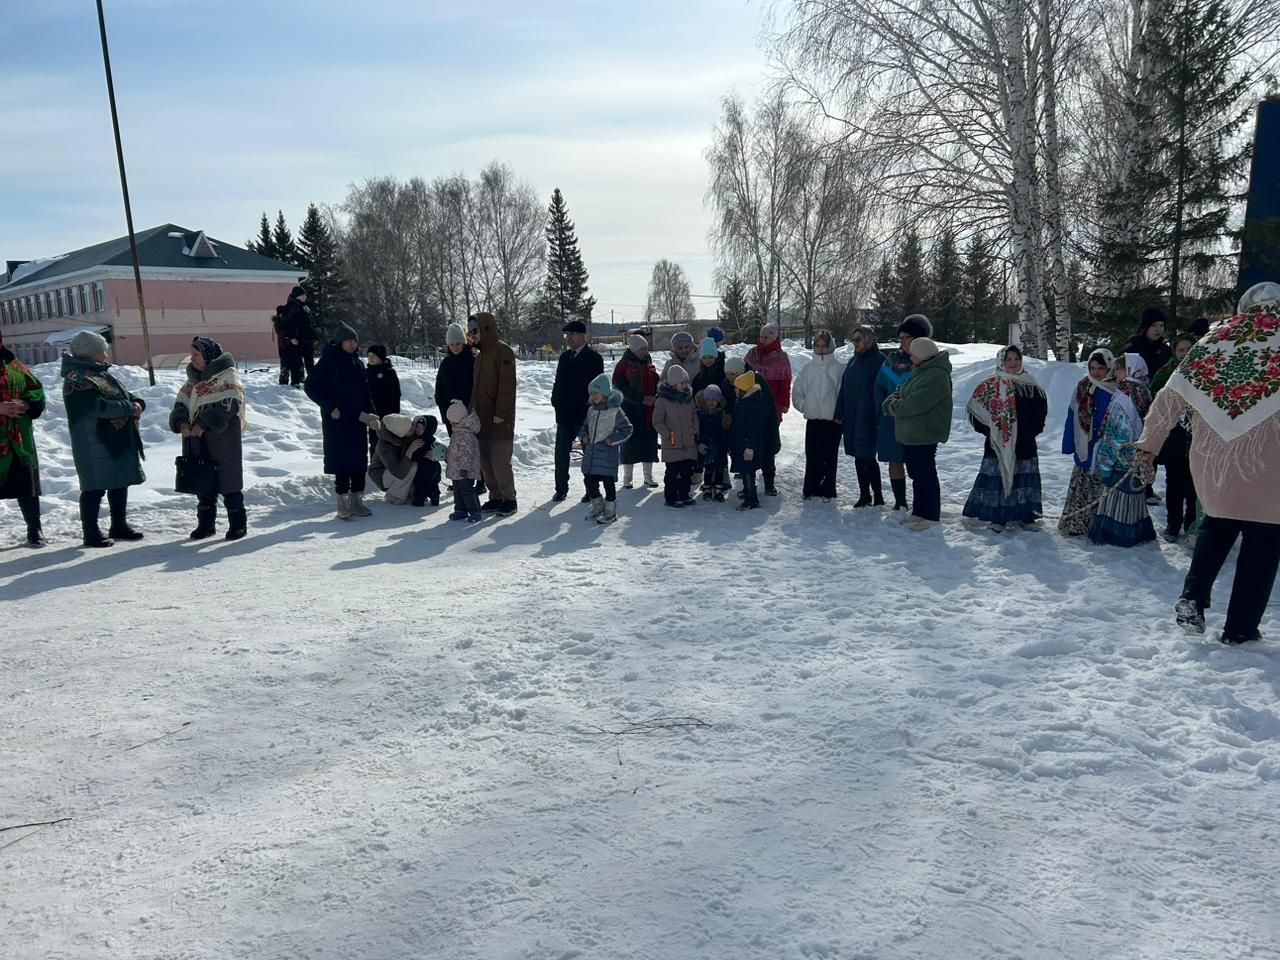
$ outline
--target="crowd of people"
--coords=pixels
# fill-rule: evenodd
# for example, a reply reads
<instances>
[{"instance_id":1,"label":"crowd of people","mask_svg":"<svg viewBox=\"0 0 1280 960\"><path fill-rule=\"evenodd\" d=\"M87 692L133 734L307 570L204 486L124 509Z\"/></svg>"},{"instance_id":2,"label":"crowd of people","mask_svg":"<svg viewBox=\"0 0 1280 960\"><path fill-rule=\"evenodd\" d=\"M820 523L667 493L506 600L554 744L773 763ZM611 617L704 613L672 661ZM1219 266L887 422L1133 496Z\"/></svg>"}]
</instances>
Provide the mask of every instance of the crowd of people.
<instances>
[{"instance_id":1,"label":"crowd of people","mask_svg":"<svg viewBox=\"0 0 1280 960\"><path fill-rule=\"evenodd\" d=\"M701 342L677 332L661 373L654 365L652 333L633 332L611 374L579 321L568 322L551 398L556 417L553 501L568 499L573 446L579 445L587 519L604 525L618 519L618 488L657 487L653 464L664 463L663 500L672 509L726 500L738 477L737 510L749 511L776 495L781 420L794 407L805 419L803 499L835 499L840 448L854 461L858 509L886 507L880 465L887 465L893 504L912 531L927 531L941 521L941 489L935 458L952 430L953 392L951 358L933 341L929 318L915 313L901 322L895 349L883 350L869 325L853 330L851 360L838 362L831 333L815 334L812 358L795 378L777 326L768 322L744 357L727 356L722 331L713 327ZM1124 352L1090 350L1063 424L1062 452L1074 461L1058 530L1103 544L1129 548L1157 538L1149 506L1160 501L1151 486L1156 465L1166 467L1166 541L1197 531L1195 554L1175 616L1185 629L1202 632L1212 586L1236 538L1244 541L1223 640L1240 642L1256 638L1280 560L1280 510L1267 469L1280 470L1280 285L1260 284L1246 293L1235 316L1210 330L1204 321L1166 343L1164 314L1150 309ZM399 380L385 347L370 344L362 361L358 331L340 322L312 367L313 331L301 286L276 313L282 385L301 386L320 411L325 474L333 476L338 520L371 516L363 495L371 481L391 504L440 505L442 478L449 481L454 499L450 520L477 524L488 513L507 518L519 509L512 465L516 411L516 358L489 312L449 326L433 397L440 416L402 414ZM111 373L105 338L87 330L72 339L61 370L72 450L81 489L79 504L84 547L99 548L143 537L128 521L128 488L143 482L140 423L146 405ZM983 456L962 514L999 534L1012 525L1033 529L1044 516L1038 441L1047 425L1048 399L1016 345L1003 347L965 405L969 425L984 438ZM247 535L241 446L246 398L233 358L211 338L197 337L168 424L209 480L197 489L197 540L215 535L219 495L226 509L228 541ZM39 379L0 344L0 498L18 500L31 547L44 546L33 425L46 403ZM98 523L104 496L111 516L105 534Z\"/></svg>"}]
</instances>

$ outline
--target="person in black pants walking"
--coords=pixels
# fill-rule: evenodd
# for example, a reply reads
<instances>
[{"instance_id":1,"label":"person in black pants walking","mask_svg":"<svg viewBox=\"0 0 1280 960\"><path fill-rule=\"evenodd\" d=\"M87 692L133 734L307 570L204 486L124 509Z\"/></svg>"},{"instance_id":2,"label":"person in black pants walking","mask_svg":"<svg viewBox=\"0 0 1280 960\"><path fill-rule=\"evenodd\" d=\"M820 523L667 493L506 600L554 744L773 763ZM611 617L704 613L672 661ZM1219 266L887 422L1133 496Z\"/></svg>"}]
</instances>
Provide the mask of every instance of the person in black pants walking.
<instances>
[{"instance_id":1,"label":"person in black pants walking","mask_svg":"<svg viewBox=\"0 0 1280 960\"><path fill-rule=\"evenodd\" d=\"M559 357L551 399L556 418L554 501L564 501L568 495L571 447L581 431L589 405L589 386L592 380L603 372L603 359L587 342L587 328L582 321L571 321L562 328L567 348ZM584 494L583 502L589 502L589 495Z\"/></svg>"}]
</instances>

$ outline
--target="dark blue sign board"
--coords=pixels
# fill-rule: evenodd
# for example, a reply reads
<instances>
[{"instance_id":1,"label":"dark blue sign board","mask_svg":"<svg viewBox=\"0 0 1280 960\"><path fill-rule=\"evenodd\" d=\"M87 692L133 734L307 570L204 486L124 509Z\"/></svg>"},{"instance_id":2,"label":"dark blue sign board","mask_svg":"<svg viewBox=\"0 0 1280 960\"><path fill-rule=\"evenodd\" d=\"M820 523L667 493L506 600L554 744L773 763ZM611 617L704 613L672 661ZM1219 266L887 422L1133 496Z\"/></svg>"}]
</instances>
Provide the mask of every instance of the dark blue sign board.
<instances>
[{"instance_id":1,"label":"dark blue sign board","mask_svg":"<svg viewBox=\"0 0 1280 960\"><path fill-rule=\"evenodd\" d=\"M1269 98L1259 104L1256 117L1255 141L1244 229L1242 233L1238 283L1238 291L1242 292L1254 284L1266 281L1280 281L1280 98Z\"/></svg>"}]
</instances>

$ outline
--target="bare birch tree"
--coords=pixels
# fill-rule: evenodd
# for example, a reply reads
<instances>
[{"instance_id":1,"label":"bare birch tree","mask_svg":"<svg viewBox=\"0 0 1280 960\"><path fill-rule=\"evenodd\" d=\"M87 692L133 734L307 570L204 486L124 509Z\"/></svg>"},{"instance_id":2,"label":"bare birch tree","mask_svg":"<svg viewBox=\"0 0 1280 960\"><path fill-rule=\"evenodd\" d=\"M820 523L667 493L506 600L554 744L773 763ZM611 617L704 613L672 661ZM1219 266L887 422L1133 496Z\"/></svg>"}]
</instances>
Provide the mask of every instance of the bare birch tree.
<instances>
[{"instance_id":1,"label":"bare birch tree","mask_svg":"<svg viewBox=\"0 0 1280 960\"><path fill-rule=\"evenodd\" d=\"M651 276L645 313L645 322L656 324L687 324L697 321L696 312L692 302L688 280L682 268L671 260L664 258L655 263Z\"/></svg>"}]
</instances>

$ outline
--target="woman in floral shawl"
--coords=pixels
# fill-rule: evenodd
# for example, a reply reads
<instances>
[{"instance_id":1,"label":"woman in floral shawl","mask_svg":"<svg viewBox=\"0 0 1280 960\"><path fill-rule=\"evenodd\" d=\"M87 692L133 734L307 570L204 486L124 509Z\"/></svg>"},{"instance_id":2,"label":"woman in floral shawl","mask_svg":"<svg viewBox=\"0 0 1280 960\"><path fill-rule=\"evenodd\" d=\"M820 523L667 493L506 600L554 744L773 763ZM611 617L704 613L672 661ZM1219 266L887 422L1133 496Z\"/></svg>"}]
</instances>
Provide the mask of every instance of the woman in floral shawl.
<instances>
[{"instance_id":1,"label":"woman in floral shawl","mask_svg":"<svg viewBox=\"0 0 1280 960\"><path fill-rule=\"evenodd\" d=\"M1117 388L1107 409L1093 456L1093 471L1102 483L1101 495L1089 531L1089 539L1094 543L1128 547L1155 540L1156 535L1147 507L1147 485L1136 465L1137 453L1135 445L1142 431L1142 419L1134 403L1121 389Z\"/></svg>"},{"instance_id":2,"label":"woman in floral shawl","mask_svg":"<svg viewBox=\"0 0 1280 960\"><path fill-rule=\"evenodd\" d=\"M1089 356L1086 376L1079 381L1071 400L1065 426L1062 453L1073 455L1075 463L1058 529L1064 536L1083 536L1089 533L1102 491L1102 482L1093 470L1095 448L1100 437L1107 410L1117 390L1115 378L1115 358L1109 350L1097 349Z\"/></svg>"},{"instance_id":3,"label":"woman in floral shawl","mask_svg":"<svg viewBox=\"0 0 1280 960\"><path fill-rule=\"evenodd\" d=\"M983 460L972 490L963 510L963 516L987 522L993 531L1000 532L1011 522L1030 529L1043 512L1036 437L1043 431L1048 411L1047 396L1033 376L1024 369L1022 353L1015 345L998 351L996 371L976 387L966 407L974 430L986 436Z\"/></svg>"},{"instance_id":4,"label":"woman in floral shawl","mask_svg":"<svg viewBox=\"0 0 1280 960\"><path fill-rule=\"evenodd\" d=\"M1146 361L1138 353L1126 353L1116 359L1116 378L1119 390L1132 401L1140 417L1144 418L1151 405L1152 395L1149 385L1149 371Z\"/></svg>"},{"instance_id":5,"label":"woman in floral shawl","mask_svg":"<svg viewBox=\"0 0 1280 960\"><path fill-rule=\"evenodd\" d=\"M41 383L4 343L0 334L0 499L16 499L27 527L27 545L38 549L46 545L41 523L39 471L31 421L41 416L45 406L45 397Z\"/></svg>"},{"instance_id":6,"label":"woman in floral shawl","mask_svg":"<svg viewBox=\"0 0 1280 960\"><path fill-rule=\"evenodd\" d=\"M1175 608L1178 624L1190 632L1202 633L1214 583L1237 539L1242 541L1222 641L1233 644L1259 639L1259 627L1273 588L1280 559L1280 499L1277 495L1277 478L1280 474L1280 284L1264 283L1250 288L1241 299L1237 314L1205 335L1191 350L1156 398L1138 445L1146 462L1152 461L1172 429L1188 413L1191 419L1190 465L1205 514L1181 596Z\"/></svg>"},{"instance_id":7,"label":"woman in floral shawl","mask_svg":"<svg viewBox=\"0 0 1280 960\"><path fill-rule=\"evenodd\" d=\"M650 356L648 343L642 334L634 334L629 337L628 348L615 368L612 379L612 386L620 391L623 397L622 409L633 426L633 434L622 446L623 489L632 489L634 465L639 462L642 466L645 487L653 488L658 485L653 479L653 465L658 459L658 435L653 426L653 413L659 381L658 375Z\"/></svg>"},{"instance_id":8,"label":"woman in floral shawl","mask_svg":"<svg viewBox=\"0 0 1280 960\"><path fill-rule=\"evenodd\" d=\"M247 518L243 496L242 435L245 425L245 391L236 371L234 358L211 338L195 337L191 346L191 361L187 367L187 381L179 392L169 419L170 428L183 437L184 454L202 454L219 465L218 493L222 495L228 516L229 527L225 540L238 540L247 534ZM191 539L204 539L214 534L217 508L216 496L197 503L197 528L190 533Z\"/></svg>"}]
</instances>

